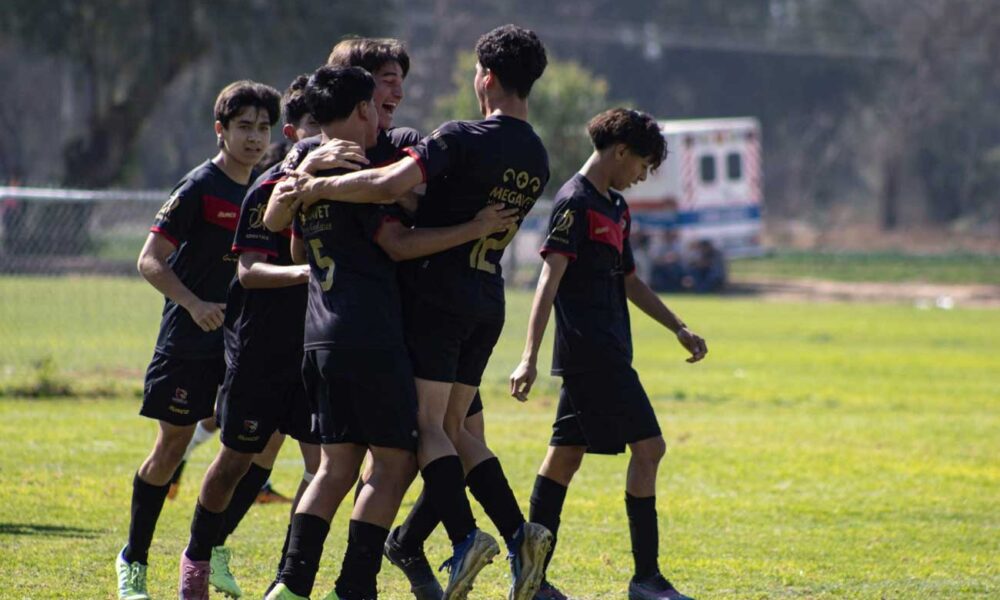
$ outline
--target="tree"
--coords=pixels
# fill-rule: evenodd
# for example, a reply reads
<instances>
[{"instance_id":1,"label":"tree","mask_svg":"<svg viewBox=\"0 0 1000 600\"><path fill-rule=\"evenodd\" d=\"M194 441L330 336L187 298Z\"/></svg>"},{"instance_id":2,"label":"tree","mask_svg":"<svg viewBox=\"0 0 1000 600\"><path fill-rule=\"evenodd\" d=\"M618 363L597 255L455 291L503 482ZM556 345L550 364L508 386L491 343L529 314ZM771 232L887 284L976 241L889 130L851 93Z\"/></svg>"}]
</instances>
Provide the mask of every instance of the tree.
<instances>
[{"instance_id":1,"label":"tree","mask_svg":"<svg viewBox=\"0 0 1000 600\"><path fill-rule=\"evenodd\" d=\"M551 58L543 76L533 87L529 100L530 122L549 151L551 179L546 191L551 195L577 171L593 150L584 127L591 117L612 106L608 98L608 83L574 62L561 61ZM434 122L429 128L451 119L477 119L481 117L472 84L476 60L475 53L463 52L458 55L452 79L454 87L453 92L435 100Z\"/></svg>"}]
</instances>

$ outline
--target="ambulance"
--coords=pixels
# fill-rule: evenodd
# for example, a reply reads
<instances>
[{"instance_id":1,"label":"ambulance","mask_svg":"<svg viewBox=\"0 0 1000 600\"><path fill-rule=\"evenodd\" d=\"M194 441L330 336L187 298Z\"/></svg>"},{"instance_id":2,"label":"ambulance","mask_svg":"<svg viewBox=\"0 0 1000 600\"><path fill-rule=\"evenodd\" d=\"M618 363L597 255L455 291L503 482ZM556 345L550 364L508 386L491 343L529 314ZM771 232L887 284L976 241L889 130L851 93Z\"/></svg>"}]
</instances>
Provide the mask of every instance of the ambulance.
<instances>
[{"instance_id":1,"label":"ambulance","mask_svg":"<svg viewBox=\"0 0 1000 600\"><path fill-rule=\"evenodd\" d=\"M763 178L761 154L761 127L757 119L749 117L661 121L660 126L670 153L659 168L644 181L628 189L624 194L629 204L635 229L644 237L667 231L685 248L697 240L709 240L729 258L764 254L761 242L762 222Z\"/></svg>"}]
</instances>

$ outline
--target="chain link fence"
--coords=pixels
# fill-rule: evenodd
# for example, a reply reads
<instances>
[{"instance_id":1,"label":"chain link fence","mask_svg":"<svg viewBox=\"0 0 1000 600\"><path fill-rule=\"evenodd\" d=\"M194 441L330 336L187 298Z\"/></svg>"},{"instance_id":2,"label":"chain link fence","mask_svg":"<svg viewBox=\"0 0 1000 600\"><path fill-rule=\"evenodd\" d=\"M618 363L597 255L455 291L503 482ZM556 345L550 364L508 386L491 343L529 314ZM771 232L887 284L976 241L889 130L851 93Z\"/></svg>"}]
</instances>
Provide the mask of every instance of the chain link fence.
<instances>
[{"instance_id":1,"label":"chain link fence","mask_svg":"<svg viewBox=\"0 0 1000 600\"><path fill-rule=\"evenodd\" d=\"M137 274L136 261L154 216L170 192L133 190L101 191L0 187L0 395L33 395L137 393L141 390L142 373L153 351L163 298ZM506 254L504 267L510 287L533 287L540 266L538 252L552 204L541 202L527 219Z\"/></svg>"}]
</instances>

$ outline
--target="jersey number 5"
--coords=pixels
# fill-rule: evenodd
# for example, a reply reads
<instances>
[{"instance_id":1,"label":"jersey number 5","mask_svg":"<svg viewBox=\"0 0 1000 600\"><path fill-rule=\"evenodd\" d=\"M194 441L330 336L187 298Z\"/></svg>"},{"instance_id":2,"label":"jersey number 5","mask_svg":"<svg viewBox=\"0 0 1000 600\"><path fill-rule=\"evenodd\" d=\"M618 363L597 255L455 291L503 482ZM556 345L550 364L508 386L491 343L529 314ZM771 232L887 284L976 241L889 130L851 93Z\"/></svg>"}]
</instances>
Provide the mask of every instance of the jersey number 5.
<instances>
[{"instance_id":1,"label":"jersey number 5","mask_svg":"<svg viewBox=\"0 0 1000 600\"><path fill-rule=\"evenodd\" d=\"M470 255L470 267L496 275L497 270L496 266L487 260L487 254L489 250L498 250L502 251L511 242L519 227L516 223L509 226L501 238L488 237L478 240L474 246Z\"/></svg>"},{"instance_id":2,"label":"jersey number 5","mask_svg":"<svg viewBox=\"0 0 1000 600\"><path fill-rule=\"evenodd\" d=\"M309 241L314 257L317 266L325 270L325 274L321 283L321 289L325 292L331 289L333 282L335 267L333 259L322 254L323 246L322 242L316 238Z\"/></svg>"}]
</instances>

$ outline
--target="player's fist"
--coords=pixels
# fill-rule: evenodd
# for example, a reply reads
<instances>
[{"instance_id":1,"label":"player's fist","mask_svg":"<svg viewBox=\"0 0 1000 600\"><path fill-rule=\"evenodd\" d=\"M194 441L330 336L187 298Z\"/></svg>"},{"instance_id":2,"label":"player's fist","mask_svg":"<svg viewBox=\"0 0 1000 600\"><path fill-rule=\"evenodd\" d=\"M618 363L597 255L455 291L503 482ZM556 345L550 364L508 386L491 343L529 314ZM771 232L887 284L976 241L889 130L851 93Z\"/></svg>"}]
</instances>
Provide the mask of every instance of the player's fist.
<instances>
[{"instance_id":1,"label":"player's fist","mask_svg":"<svg viewBox=\"0 0 1000 600\"><path fill-rule=\"evenodd\" d=\"M337 168L352 170L358 170L363 166L369 164L369 160L365 157L364 149L358 144L354 142L336 139L331 139L313 151L309 153L302 163L296 170L303 173L314 174L319 171Z\"/></svg>"},{"instance_id":2,"label":"player's fist","mask_svg":"<svg viewBox=\"0 0 1000 600\"><path fill-rule=\"evenodd\" d=\"M686 361L690 363L694 363L703 359L708 352L707 345L704 339L684 327L677 331L677 338L680 343L691 355Z\"/></svg>"},{"instance_id":3,"label":"player's fist","mask_svg":"<svg viewBox=\"0 0 1000 600\"><path fill-rule=\"evenodd\" d=\"M523 360L510 376L510 392L513 397L522 402L528 401L528 395L537 377L537 368L534 362Z\"/></svg>"},{"instance_id":4,"label":"player's fist","mask_svg":"<svg viewBox=\"0 0 1000 600\"><path fill-rule=\"evenodd\" d=\"M479 211L473 220L479 227L480 237L484 237L494 233L506 230L517 222L519 211L517 208L505 208L504 204L498 203L488 205Z\"/></svg>"},{"instance_id":5,"label":"player's fist","mask_svg":"<svg viewBox=\"0 0 1000 600\"><path fill-rule=\"evenodd\" d=\"M195 322L203 331L210 332L221 327L224 321L225 304L221 303L206 302L201 300L197 300L186 308Z\"/></svg>"}]
</instances>

